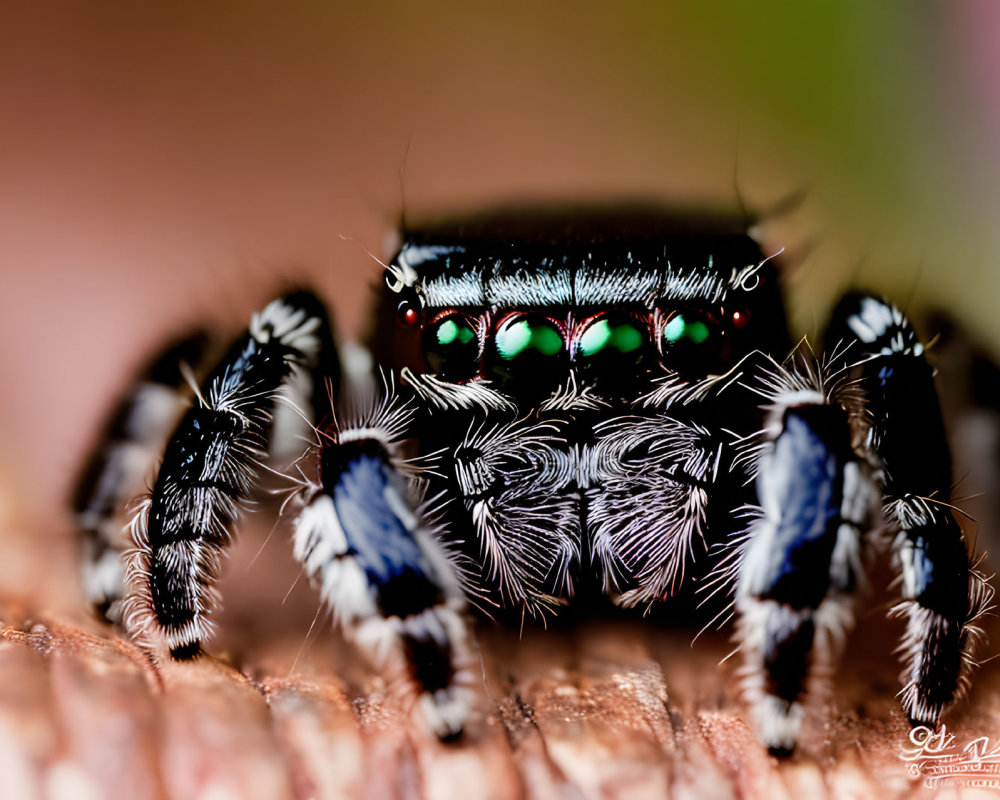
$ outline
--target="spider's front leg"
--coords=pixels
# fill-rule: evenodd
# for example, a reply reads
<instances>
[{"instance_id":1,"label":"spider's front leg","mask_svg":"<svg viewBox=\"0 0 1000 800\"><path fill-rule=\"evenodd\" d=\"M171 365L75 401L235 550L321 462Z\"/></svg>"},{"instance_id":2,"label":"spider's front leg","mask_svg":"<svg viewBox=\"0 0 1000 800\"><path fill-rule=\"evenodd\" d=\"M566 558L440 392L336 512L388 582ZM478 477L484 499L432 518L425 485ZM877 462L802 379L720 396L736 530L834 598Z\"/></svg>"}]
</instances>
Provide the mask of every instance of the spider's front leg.
<instances>
[{"instance_id":1,"label":"spider's front leg","mask_svg":"<svg viewBox=\"0 0 1000 800\"><path fill-rule=\"evenodd\" d=\"M201 651L201 643L210 630L208 615L218 598L214 586L223 549L229 542L240 503L248 499L256 482L258 462L264 458L273 410L281 388L294 370L326 371L334 352L326 313L321 303L308 292L295 292L273 302L254 317L247 332L236 341L201 386L195 405L185 413L167 445L152 493L140 506L131 525L134 550L127 556L125 572L129 593L125 602L125 627L154 651L164 646L175 659L193 658Z\"/></svg>"},{"instance_id":2,"label":"spider's front leg","mask_svg":"<svg viewBox=\"0 0 1000 800\"><path fill-rule=\"evenodd\" d=\"M302 508L296 523L294 552L344 633L369 660L389 674L402 667L418 691L418 705L429 727L442 740L461 734L469 716L470 657L464 599L454 564L418 506L415 485L408 485L403 462L397 459L398 442L411 428L413 409L391 394L360 422L339 429L334 423L322 430L316 453L320 476L301 493Z\"/></svg>"},{"instance_id":3,"label":"spider's front leg","mask_svg":"<svg viewBox=\"0 0 1000 800\"><path fill-rule=\"evenodd\" d=\"M903 664L901 703L911 724L936 727L943 711L967 689L974 664L974 649L982 634L975 622L989 606L994 590L971 566L965 539L950 506L952 463L930 365L924 357L922 346L905 316L894 306L874 296L854 294L844 298L835 311L826 342L834 345L850 343L846 356L864 388L872 421L866 445L877 455L883 469L884 517L897 533L893 547L902 577L902 600L893 611L908 622L899 650Z\"/></svg>"},{"instance_id":4,"label":"spider's front leg","mask_svg":"<svg viewBox=\"0 0 1000 800\"><path fill-rule=\"evenodd\" d=\"M904 664L902 706L911 724L936 727L942 713L968 687L976 642L982 635L975 622L989 605L993 592L988 583L971 567L964 537L950 507L951 461L931 370L918 339L901 311L881 299L851 294L839 304L826 337L832 356L825 375L807 363L801 373L776 368L763 392L775 402L763 450L757 465L757 487L762 514L751 527L742 556L736 601L747 673L747 693L763 740L774 752L789 753L797 742L807 696L806 679L829 667L851 622L850 596L863 577L860 555L865 532L880 515L896 533L894 552L902 577L902 601L894 610L908 622L899 650Z\"/></svg>"},{"instance_id":5,"label":"spider's front leg","mask_svg":"<svg viewBox=\"0 0 1000 800\"><path fill-rule=\"evenodd\" d=\"M808 701L832 667L853 624L853 595L863 579L864 538L877 513L878 491L869 467L852 449L851 396L837 387L825 387L819 375L807 368L805 373L786 371L776 365L763 392L773 399L755 475L761 515L753 521L740 560L735 604L738 617L737 637L744 655L743 689L761 740L774 755L789 755L797 744Z\"/></svg>"}]
</instances>

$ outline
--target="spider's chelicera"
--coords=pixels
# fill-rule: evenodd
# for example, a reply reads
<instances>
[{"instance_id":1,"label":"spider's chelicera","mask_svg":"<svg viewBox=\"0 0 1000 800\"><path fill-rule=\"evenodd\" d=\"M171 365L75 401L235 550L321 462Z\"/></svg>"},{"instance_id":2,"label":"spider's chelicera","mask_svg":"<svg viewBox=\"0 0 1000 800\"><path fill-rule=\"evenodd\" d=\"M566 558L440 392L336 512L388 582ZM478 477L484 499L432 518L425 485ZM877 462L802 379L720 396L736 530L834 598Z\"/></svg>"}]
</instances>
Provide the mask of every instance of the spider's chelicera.
<instances>
[{"instance_id":1,"label":"spider's chelicera","mask_svg":"<svg viewBox=\"0 0 1000 800\"><path fill-rule=\"evenodd\" d=\"M405 667L426 721L443 738L459 734L469 714L472 679L466 601L494 617L535 618L601 603L648 613L688 598L726 597L744 660L744 694L762 742L777 754L795 749L813 680L827 674L850 628L873 531L888 529L901 579L903 710L914 724L932 725L967 686L979 631L974 621L989 601L989 585L972 569L963 535L949 507L952 471L931 369L911 325L893 304L871 295L851 294L835 310L821 359L789 340L776 263L735 221L651 213L496 216L405 232L402 249L388 265L372 353L386 378L363 413L350 415L341 399L377 382L341 367L323 304L309 292L293 292L265 307L204 380L187 411L177 392L185 365L199 362L204 341L194 338L166 350L121 404L79 486L76 506L84 536L84 585L94 606L162 655L182 659L197 656L208 633L221 557L240 505L253 494L261 460L286 437L281 412L294 402L316 421L316 446L298 463L294 552L348 638L375 662ZM168 437L154 487L122 535L121 510Z\"/></svg>"}]
</instances>

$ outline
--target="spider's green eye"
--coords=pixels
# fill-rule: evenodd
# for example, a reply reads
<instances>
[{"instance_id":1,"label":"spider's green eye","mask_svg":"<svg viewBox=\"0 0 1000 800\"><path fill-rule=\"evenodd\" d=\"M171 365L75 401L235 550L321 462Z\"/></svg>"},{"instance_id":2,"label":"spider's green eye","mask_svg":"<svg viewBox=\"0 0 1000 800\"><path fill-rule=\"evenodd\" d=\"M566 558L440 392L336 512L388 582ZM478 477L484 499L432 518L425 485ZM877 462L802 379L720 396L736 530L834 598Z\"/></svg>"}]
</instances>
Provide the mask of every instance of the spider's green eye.
<instances>
[{"instance_id":1,"label":"spider's green eye","mask_svg":"<svg viewBox=\"0 0 1000 800\"><path fill-rule=\"evenodd\" d=\"M599 354L613 352L621 354L635 353L643 346L645 337L640 329L629 320L617 320L610 317L604 317L597 320L586 329L578 341L577 354L585 358L591 358Z\"/></svg>"},{"instance_id":2,"label":"spider's green eye","mask_svg":"<svg viewBox=\"0 0 1000 800\"><path fill-rule=\"evenodd\" d=\"M704 321L679 313L673 316L664 327L663 332L664 343L668 346L672 346L685 339L696 345L704 343L710 337L710 329Z\"/></svg>"},{"instance_id":3,"label":"spider's green eye","mask_svg":"<svg viewBox=\"0 0 1000 800\"><path fill-rule=\"evenodd\" d=\"M663 363L669 369L686 376L698 377L723 371L726 365L728 346L722 326L705 311L686 309L672 312L660 326L659 347Z\"/></svg>"},{"instance_id":4,"label":"spider's green eye","mask_svg":"<svg viewBox=\"0 0 1000 800\"><path fill-rule=\"evenodd\" d=\"M603 393L624 396L635 393L648 376L649 368L653 360L647 324L638 322L628 314L612 313L597 317L585 328L576 341L574 349L574 360L577 370Z\"/></svg>"},{"instance_id":5,"label":"spider's green eye","mask_svg":"<svg viewBox=\"0 0 1000 800\"><path fill-rule=\"evenodd\" d=\"M521 358L526 354L534 354L544 357L556 355L563 349L562 337L555 325L545 318L531 317L520 317L508 321L497 331L494 342L497 353L505 361L513 361Z\"/></svg>"},{"instance_id":6,"label":"spider's green eye","mask_svg":"<svg viewBox=\"0 0 1000 800\"><path fill-rule=\"evenodd\" d=\"M469 319L457 314L452 314L437 321L428 327L423 334L423 351L431 372L447 380L463 380L471 378L479 372L479 343L475 329Z\"/></svg>"},{"instance_id":7,"label":"spider's green eye","mask_svg":"<svg viewBox=\"0 0 1000 800\"><path fill-rule=\"evenodd\" d=\"M566 377L565 361L566 355L563 334L555 323L539 314L513 316L502 323L494 335L489 352L491 377L502 385L508 385L514 382L518 391L529 391L544 394Z\"/></svg>"}]
</instances>

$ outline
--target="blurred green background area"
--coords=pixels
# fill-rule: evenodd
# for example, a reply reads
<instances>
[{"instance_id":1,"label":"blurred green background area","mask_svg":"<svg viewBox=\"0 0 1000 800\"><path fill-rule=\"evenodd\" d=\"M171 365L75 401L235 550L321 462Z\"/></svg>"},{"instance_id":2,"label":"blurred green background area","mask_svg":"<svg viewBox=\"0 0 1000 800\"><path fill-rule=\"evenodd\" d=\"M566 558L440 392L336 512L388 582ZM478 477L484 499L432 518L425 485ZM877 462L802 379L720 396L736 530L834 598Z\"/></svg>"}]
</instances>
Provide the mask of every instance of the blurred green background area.
<instances>
[{"instance_id":1,"label":"blurred green background area","mask_svg":"<svg viewBox=\"0 0 1000 800\"><path fill-rule=\"evenodd\" d=\"M1000 15L989 4L904 2L712 3L373 3L362 8L335 3L216 2L139 5L4 4L0 17L0 253L4 277L0 308L3 366L0 475L7 507L64 491L77 460L128 371L165 336L205 317L233 329L286 278L310 280L326 293L346 335L361 335L368 289L380 272L369 255L388 256L386 240L404 205L408 218L513 202L636 199L763 209L801 189L805 202L765 227L767 249L787 248L792 319L798 333L817 333L838 292L851 283L891 293L907 307L942 306L995 347L1000 345L994 314L1000 273L993 264L997 202L995 157L1000 101L991 49L1000 36Z\"/></svg>"}]
</instances>

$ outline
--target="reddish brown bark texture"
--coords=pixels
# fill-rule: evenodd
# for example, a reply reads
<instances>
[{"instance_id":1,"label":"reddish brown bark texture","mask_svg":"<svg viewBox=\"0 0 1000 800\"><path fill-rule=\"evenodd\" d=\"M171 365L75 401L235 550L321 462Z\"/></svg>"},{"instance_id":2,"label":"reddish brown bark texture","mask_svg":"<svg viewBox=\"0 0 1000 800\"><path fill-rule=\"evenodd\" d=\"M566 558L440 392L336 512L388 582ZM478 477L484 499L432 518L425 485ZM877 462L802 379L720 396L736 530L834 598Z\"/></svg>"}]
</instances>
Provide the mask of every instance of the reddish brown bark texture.
<instances>
[{"instance_id":1,"label":"reddish brown bark texture","mask_svg":"<svg viewBox=\"0 0 1000 800\"><path fill-rule=\"evenodd\" d=\"M890 655L894 633L877 612L866 616L838 674L834 698L809 724L802 752L784 764L768 757L745 724L734 675L736 659L717 665L731 647L723 635L707 635L691 646L691 632L642 624L592 624L571 632L482 630L479 718L461 743L442 745L424 730L399 691L356 662L338 638L319 623L307 643L308 620L270 624L239 627L239 613L229 615L227 660L208 657L191 664L152 666L138 649L73 614L36 616L10 598L3 605L0 651L0 768L5 797L324 798L651 798L912 797L927 793L899 758L909 733L894 701L896 670ZM971 699L947 719L962 740L1000 735L999 671L988 665L979 675Z\"/></svg>"}]
</instances>

